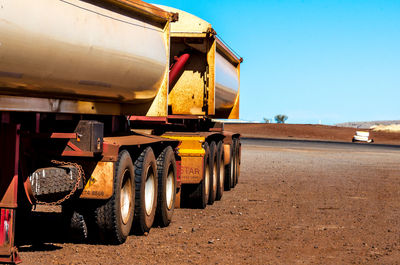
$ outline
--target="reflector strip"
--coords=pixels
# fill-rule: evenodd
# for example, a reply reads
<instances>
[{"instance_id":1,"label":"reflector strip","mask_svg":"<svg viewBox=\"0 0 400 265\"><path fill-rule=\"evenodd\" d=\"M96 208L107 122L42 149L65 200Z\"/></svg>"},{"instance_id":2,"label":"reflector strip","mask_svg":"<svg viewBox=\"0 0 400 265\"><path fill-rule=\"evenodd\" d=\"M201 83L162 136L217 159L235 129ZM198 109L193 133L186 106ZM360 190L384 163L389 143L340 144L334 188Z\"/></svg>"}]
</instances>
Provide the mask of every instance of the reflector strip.
<instances>
[{"instance_id":1,"label":"reflector strip","mask_svg":"<svg viewBox=\"0 0 400 265\"><path fill-rule=\"evenodd\" d=\"M181 181L181 161L176 161L177 173L177 182L180 183Z\"/></svg>"},{"instance_id":2,"label":"reflector strip","mask_svg":"<svg viewBox=\"0 0 400 265\"><path fill-rule=\"evenodd\" d=\"M1 209L0 229L0 246L9 245L10 243L10 223L12 219L12 215L13 211L9 209L3 209L5 208Z\"/></svg>"}]
</instances>

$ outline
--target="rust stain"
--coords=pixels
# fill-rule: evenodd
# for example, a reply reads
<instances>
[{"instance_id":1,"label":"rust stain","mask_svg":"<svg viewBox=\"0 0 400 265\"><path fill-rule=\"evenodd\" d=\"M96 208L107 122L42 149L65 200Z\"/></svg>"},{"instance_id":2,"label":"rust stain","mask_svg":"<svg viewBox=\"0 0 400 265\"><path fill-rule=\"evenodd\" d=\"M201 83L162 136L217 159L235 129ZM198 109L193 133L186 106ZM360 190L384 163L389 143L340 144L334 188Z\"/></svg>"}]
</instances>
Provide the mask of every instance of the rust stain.
<instances>
[{"instance_id":1,"label":"rust stain","mask_svg":"<svg viewBox=\"0 0 400 265\"><path fill-rule=\"evenodd\" d=\"M203 157L182 157L181 176L182 185L183 184L195 184L200 183L203 178Z\"/></svg>"},{"instance_id":2,"label":"rust stain","mask_svg":"<svg viewBox=\"0 0 400 265\"><path fill-rule=\"evenodd\" d=\"M111 197L113 192L114 165L114 162L98 162L97 166L92 174L85 187L80 198L87 199L107 199Z\"/></svg>"}]
</instances>

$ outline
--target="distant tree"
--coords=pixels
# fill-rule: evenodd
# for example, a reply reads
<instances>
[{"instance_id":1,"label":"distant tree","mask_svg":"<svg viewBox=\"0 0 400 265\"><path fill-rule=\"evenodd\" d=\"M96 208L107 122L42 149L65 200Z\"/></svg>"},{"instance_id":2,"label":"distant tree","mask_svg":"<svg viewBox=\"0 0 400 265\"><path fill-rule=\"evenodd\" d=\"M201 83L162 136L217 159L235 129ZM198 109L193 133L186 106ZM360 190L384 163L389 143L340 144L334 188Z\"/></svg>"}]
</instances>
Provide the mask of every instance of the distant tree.
<instances>
[{"instance_id":1,"label":"distant tree","mask_svg":"<svg viewBox=\"0 0 400 265\"><path fill-rule=\"evenodd\" d=\"M270 119L263 117L265 118L263 118L265 123L270 123L272 121Z\"/></svg>"},{"instance_id":2,"label":"distant tree","mask_svg":"<svg viewBox=\"0 0 400 265\"><path fill-rule=\"evenodd\" d=\"M274 118L277 124L278 123L285 123L285 122L288 118L288 116L281 114L279 114L274 117Z\"/></svg>"}]
</instances>

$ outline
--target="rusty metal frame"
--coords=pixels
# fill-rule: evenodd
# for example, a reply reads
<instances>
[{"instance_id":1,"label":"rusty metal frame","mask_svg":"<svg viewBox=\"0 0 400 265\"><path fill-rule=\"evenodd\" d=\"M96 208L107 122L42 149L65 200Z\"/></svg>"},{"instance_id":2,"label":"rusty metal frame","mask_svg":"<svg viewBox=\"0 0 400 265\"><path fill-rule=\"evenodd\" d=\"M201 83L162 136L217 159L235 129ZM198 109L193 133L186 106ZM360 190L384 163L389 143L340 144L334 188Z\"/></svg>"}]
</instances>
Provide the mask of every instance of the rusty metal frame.
<instances>
[{"instance_id":1,"label":"rusty metal frame","mask_svg":"<svg viewBox=\"0 0 400 265\"><path fill-rule=\"evenodd\" d=\"M93 157L95 156L94 152L86 151L81 150L81 149L70 141L68 141L67 145L71 150L72 151L64 149L61 155L63 157ZM55 132L51 133L37 133L31 136L34 138L38 138L57 139L75 139L79 140L80 136L78 133L60 133Z\"/></svg>"},{"instance_id":2,"label":"rusty metal frame","mask_svg":"<svg viewBox=\"0 0 400 265\"><path fill-rule=\"evenodd\" d=\"M105 2L109 2L129 11L132 11L151 18L158 21L158 22L177 21L179 16L175 13L168 12L151 4L144 2L140 0L102 0Z\"/></svg>"},{"instance_id":3,"label":"rusty metal frame","mask_svg":"<svg viewBox=\"0 0 400 265\"><path fill-rule=\"evenodd\" d=\"M118 159L119 150L123 147L128 147L144 145L167 142L174 148L178 147L179 141L172 139L168 139L160 137L148 135L135 134L131 135L114 137L105 137L103 144L103 158L97 164L95 169L92 173L89 180L86 184L84 189L80 197L82 199L107 199L111 197L113 192L113 187L114 169L115 163Z\"/></svg>"},{"instance_id":4,"label":"rusty metal frame","mask_svg":"<svg viewBox=\"0 0 400 265\"><path fill-rule=\"evenodd\" d=\"M7 227L3 226L0 227L0 262L13 263L13 264L21 262L21 261L18 255L17 249L14 245L15 229L15 214L17 206L18 179L19 159L19 152L20 138L19 134L20 124L11 124L8 113L2 113L2 119L0 123L0 147L1 151L0 156L0 209L2 223L6 222L8 223ZM8 230L3 230L8 227Z\"/></svg>"},{"instance_id":5,"label":"rusty metal frame","mask_svg":"<svg viewBox=\"0 0 400 265\"><path fill-rule=\"evenodd\" d=\"M55 139L76 139L78 138L78 134L76 133L52 133L50 136L50 138Z\"/></svg>"},{"instance_id":6,"label":"rusty metal frame","mask_svg":"<svg viewBox=\"0 0 400 265\"><path fill-rule=\"evenodd\" d=\"M83 151L78 147L70 141L67 144L67 146L71 148L73 150L71 151L64 150L61 155L61 156L66 157L66 156L71 157L93 157L95 156L94 152L87 151Z\"/></svg>"},{"instance_id":7,"label":"rusty metal frame","mask_svg":"<svg viewBox=\"0 0 400 265\"><path fill-rule=\"evenodd\" d=\"M243 58L236 55L235 54L220 38L216 37L217 46L217 50L224 54L230 61L230 62L234 64L239 65L243 62Z\"/></svg>"},{"instance_id":8,"label":"rusty metal frame","mask_svg":"<svg viewBox=\"0 0 400 265\"><path fill-rule=\"evenodd\" d=\"M129 121L134 122L153 123L160 124L158 123L165 124L168 122L168 118L165 116L130 116L128 117Z\"/></svg>"}]
</instances>

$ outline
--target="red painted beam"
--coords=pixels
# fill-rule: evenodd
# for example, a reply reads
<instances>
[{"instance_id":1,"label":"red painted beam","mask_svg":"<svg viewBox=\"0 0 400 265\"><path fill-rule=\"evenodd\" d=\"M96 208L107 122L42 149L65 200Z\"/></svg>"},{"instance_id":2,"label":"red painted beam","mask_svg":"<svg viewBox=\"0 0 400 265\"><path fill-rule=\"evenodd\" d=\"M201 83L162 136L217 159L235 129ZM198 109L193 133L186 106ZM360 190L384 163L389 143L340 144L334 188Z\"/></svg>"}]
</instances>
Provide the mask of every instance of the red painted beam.
<instances>
[{"instance_id":1,"label":"red painted beam","mask_svg":"<svg viewBox=\"0 0 400 265\"><path fill-rule=\"evenodd\" d=\"M132 121L136 121L153 122L163 122L163 123L167 122L167 118L166 117L162 117L146 116L129 116L129 120Z\"/></svg>"},{"instance_id":2,"label":"red painted beam","mask_svg":"<svg viewBox=\"0 0 400 265\"><path fill-rule=\"evenodd\" d=\"M77 133L52 133L50 137L50 138L55 139L77 139L78 137Z\"/></svg>"},{"instance_id":3,"label":"red painted beam","mask_svg":"<svg viewBox=\"0 0 400 265\"><path fill-rule=\"evenodd\" d=\"M17 250L14 245L15 225L15 213L17 206L18 176L19 162L19 156L20 138L19 133L20 125L11 124L9 119L4 119L4 115L0 124L0 207L0 262L12 263L13 264L20 262Z\"/></svg>"}]
</instances>

